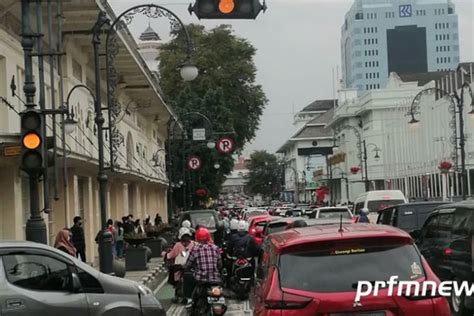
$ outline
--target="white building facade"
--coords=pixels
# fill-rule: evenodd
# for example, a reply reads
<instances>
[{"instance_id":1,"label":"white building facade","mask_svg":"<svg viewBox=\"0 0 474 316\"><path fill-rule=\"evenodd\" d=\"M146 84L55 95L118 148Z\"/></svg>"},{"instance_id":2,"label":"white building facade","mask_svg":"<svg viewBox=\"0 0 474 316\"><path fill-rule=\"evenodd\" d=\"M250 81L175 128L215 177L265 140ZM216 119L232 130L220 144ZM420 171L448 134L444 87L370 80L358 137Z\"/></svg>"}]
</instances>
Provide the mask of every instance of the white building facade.
<instances>
[{"instance_id":1,"label":"white building facade","mask_svg":"<svg viewBox=\"0 0 474 316\"><path fill-rule=\"evenodd\" d=\"M385 89L368 91L358 98L356 90L340 90L339 104L329 128L337 130L335 136L339 143L339 151L346 153L346 161L336 166L349 174L352 200L365 191L365 183L363 154L359 155L359 141L365 141L367 145L368 178L370 183L370 189L401 189L407 197L419 200L429 199L440 200L459 199L462 194L460 171L459 128L459 115L452 112L453 108L449 97L442 97L434 91L420 96L415 118L421 122L417 124L408 124L412 117L407 115L411 108L414 98L423 90L431 88L441 89L450 93L456 90L459 95L462 79L473 87L472 64L461 64L457 72L444 72L402 76L392 73ZM467 170L468 196L472 196L474 192L474 142L471 131L474 127L474 120L469 117L471 98L467 89L465 89L463 111L465 122ZM454 166L448 174L443 174L438 167L442 161L449 161ZM355 165L363 168L356 174L351 174L350 169ZM352 128L342 128L349 125L353 127L361 134L361 140L357 138ZM379 148L380 159L375 159L375 148Z\"/></svg>"},{"instance_id":2,"label":"white building facade","mask_svg":"<svg viewBox=\"0 0 474 316\"><path fill-rule=\"evenodd\" d=\"M315 201L314 191L319 187L327 185L327 177L328 179L326 158L328 150L332 150L333 142L332 130L326 128L327 124L332 118L336 104L336 100L317 100L303 109L294 116L294 126L298 129L285 143L277 152L283 156L282 158L284 163L283 170L284 187L282 199L287 202L304 203L310 203Z\"/></svg>"},{"instance_id":3,"label":"white building facade","mask_svg":"<svg viewBox=\"0 0 474 316\"><path fill-rule=\"evenodd\" d=\"M166 176L164 144L167 138L166 121L175 114L166 104L159 92L158 83L138 52L137 44L126 29L121 29L119 39L120 52L114 64L124 84L118 86L117 99L122 106L116 125L123 137L123 141L115 152L118 164L115 172L108 174L107 201L107 217L117 221L129 213L142 220L147 214L153 216L158 213L166 220L168 180ZM86 89L77 89L71 95L70 104L78 124L74 132L65 138L65 148L60 139L62 125L56 120L58 152L56 163L59 167L57 200L53 198L53 177L49 176L50 200L51 213L41 213L47 225L49 243L52 244L58 231L65 227L71 227L74 215L83 217L88 261L93 262L98 250L94 238L101 225L100 218L97 176L98 168L98 145L94 117L93 98ZM59 76L57 64L53 67L54 77L54 90L51 94L50 68L46 58L45 76L46 108L51 108L53 97L57 108L74 85L83 84L95 92L94 62L91 42L92 36L79 31L92 29L100 10L105 11L110 18L114 20L114 13L107 4L100 5L93 0L81 0L65 5L63 15L63 37L65 54L62 58L64 91L59 91ZM20 23L20 3L2 11L3 18L0 24L0 95L13 105L12 110L0 102L0 147L20 143L20 116L16 113L25 110L21 100L11 97L10 82L14 75L18 95L23 100L24 58L18 31ZM0 156L0 181L3 189L0 193L0 239L21 240L25 238L25 225L30 215L29 202L28 177L19 170L19 156L6 156L3 151ZM110 134L107 130L105 138L106 163L109 162L109 144ZM102 72L103 108L107 106L105 90L105 72ZM38 66L36 57L33 64L38 98ZM52 135L52 119L48 117L48 136ZM40 206L44 204L43 192L40 188ZM66 164L63 164L63 148L66 154ZM106 64L103 56L100 64Z\"/></svg>"},{"instance_id":4,"label":"white building facade","mask_svg":"<svg viewBox=\"0 0 474 316\"><path fill-rule=\"evenodd\" d=\"M395 72L399 74L431 72L445 70L454 70L459 62L459 49L458 18L454 5L451 0L355 0L351 8L347 13L341 31L342 76L345 88L353 88L359 91L378 89L384 87L391 72Z\"/></svg>"}]
</instances>

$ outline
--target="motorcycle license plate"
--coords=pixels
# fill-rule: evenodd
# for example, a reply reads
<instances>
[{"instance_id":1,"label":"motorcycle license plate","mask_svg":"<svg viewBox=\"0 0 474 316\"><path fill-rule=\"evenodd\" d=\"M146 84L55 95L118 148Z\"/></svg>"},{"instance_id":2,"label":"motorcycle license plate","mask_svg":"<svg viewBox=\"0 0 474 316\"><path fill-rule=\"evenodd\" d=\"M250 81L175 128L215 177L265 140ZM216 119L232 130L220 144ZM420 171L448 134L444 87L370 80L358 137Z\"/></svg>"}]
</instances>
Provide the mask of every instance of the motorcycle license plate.
<instances>
[{"instance_id":1,"label":"motorcycle license plate","mask_svg":"<svg viewBox=\"0 0 474 316\"><path fill-rule=\"evenodd\" d=\"M225 298L223 297L208 297L208 303L211 304L225 304Z\"/></svg>"}]
</instances>

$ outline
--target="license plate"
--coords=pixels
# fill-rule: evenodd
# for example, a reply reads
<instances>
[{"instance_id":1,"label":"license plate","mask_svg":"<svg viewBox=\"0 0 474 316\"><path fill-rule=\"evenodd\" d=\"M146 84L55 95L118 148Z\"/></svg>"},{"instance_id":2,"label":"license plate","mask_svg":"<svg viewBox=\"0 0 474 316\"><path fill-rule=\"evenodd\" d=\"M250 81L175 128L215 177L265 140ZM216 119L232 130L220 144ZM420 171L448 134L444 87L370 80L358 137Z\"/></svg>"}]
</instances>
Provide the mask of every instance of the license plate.
<instances>
[{"instance_id":1,"label":"license plate","mask_svg":"<svg viewBox=\"0 0 474 316\"><path fill-rule=\"evenodd\" d=\"M215 298L217 297L208 297L208 303L211 304L225 304L225 298L223 297Z\"/></svg>"},{"instance_id":2,"label":"license plate","mask_svg":"<svg viewBox=\"0 0 474 316\"><path fill-rule=\"evenodd\" d=\"M332 316L386 316L386 313L383 311L373 311L371 312L363 312L345 313L332 313L328 315Z\"/></svg>"}]
</instances>

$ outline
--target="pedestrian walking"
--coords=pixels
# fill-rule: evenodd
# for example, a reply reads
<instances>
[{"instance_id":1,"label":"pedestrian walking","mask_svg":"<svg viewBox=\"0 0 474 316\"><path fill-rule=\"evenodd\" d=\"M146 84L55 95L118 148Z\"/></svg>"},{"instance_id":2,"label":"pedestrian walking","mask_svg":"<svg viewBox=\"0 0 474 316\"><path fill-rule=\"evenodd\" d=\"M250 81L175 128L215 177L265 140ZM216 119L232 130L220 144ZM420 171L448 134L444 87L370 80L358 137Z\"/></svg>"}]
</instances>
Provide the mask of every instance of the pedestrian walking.
<instances>
[{"instance_id":1,"label":"pedestrian walking","mask_svg":"<svg viewBox=\"0 0 474 316\"><path fill-rule=\"evenodd\" d=\"M72 243L74 246L76 250L76 257L81 259L84 262L86 262L86 256L85 252L86 248L84 232L84 230L82 226L83 224L82 218L79 216L75 216L73 220L74 225L70 228L71 234L72 232Z\"/></svg>"},{"instance_id":2,"label":"pedestrian walking","mask_svg":"<svg viewBox=\"0 0 474 316\"><path fill-rule=\"evenodd\" d=\"M55 248L64 252L74 257L76 257L76 249L73 244L71 240L71 235L72 235L70 230L66 228L64 228L57 234L54 245Z\"/></svg>"}]
</instances>

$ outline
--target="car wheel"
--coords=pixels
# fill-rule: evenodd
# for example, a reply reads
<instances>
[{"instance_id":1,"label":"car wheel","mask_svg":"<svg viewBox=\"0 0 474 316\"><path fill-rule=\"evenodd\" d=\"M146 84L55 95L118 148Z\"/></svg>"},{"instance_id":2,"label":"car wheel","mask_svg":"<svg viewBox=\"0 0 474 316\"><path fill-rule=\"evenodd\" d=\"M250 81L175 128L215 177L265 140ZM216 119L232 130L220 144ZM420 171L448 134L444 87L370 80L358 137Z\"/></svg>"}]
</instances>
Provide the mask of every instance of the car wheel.
<instances>
[{"instance_id":1,"label":"car wheel","mask_svg":"<svg viewBox=\"0 0 474 316\"><path fill-rule=\"evenodd\" d=\"M456 296L453 290L452 292L450 302L451 309L452 313L453 316L472 316L474 311L472 310L467 309L464 305L464 299L465 297L463 293L461 296ZM462 281L456 280L456 282L460 282Z\"/></svg>"}]
</instances>

